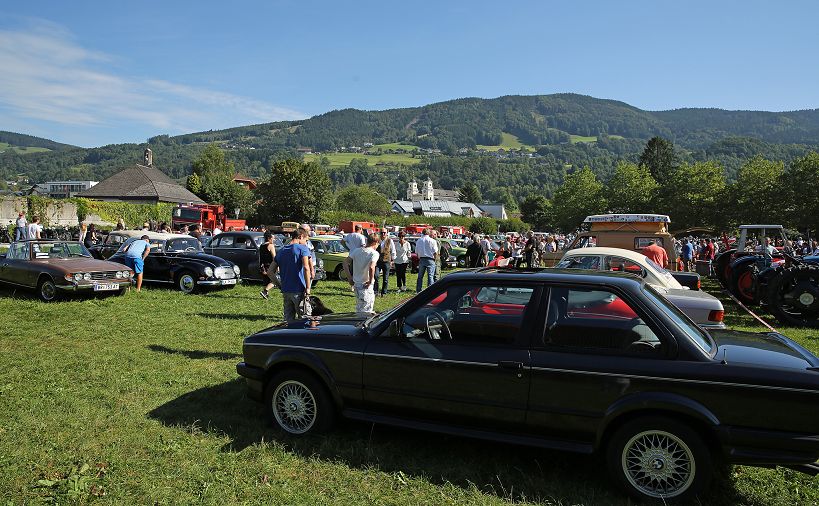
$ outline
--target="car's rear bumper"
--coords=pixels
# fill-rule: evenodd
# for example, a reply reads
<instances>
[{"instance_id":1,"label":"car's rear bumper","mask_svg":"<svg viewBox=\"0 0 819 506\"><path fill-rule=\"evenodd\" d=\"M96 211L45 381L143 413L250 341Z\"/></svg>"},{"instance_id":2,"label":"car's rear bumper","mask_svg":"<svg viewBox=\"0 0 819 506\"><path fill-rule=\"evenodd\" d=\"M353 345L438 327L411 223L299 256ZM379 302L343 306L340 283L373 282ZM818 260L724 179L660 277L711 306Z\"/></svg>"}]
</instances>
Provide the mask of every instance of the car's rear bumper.
<instances>
[{"instance_id":1,"label":"car's rear bumper","mask_svg":"<svg viewBox=\"0 0 819 506\"><path fill-rule=\"evenodd\" d=\"M707 323L698 323L698 325L702 328L707 330L724 329L726 328L726 325L722 322L717 323L715 322L709 322Z\"/></svg>"},{"instance_id":2,"label":"car's rear bumper","mask_svg":"<svg viewBox=\"0 0 819 506\"><path fill-rule=\"evenodd\" d=\"M803 471L810 473L812 468L819 459L819 434L811 434L753 429L728 426L724 426L717 429L717 434L722 444L725 456L730 463L764 466L779 465L792 467L797 469L804 465L808 466Z\"/></svg>"},{"instance_id":3,"label":"car's rear bumper","mask_svg":"<svg viewBox=\"0 0 819 506\"><path fill-rule=\"evenodd\" d=\"M241 376L245 378L248 388L248 396L254 400L261 401L263 397L265 374L265 370L254 366L249 365L244 362L236 364L237 373Z\"/></svg>"}]
</instances>

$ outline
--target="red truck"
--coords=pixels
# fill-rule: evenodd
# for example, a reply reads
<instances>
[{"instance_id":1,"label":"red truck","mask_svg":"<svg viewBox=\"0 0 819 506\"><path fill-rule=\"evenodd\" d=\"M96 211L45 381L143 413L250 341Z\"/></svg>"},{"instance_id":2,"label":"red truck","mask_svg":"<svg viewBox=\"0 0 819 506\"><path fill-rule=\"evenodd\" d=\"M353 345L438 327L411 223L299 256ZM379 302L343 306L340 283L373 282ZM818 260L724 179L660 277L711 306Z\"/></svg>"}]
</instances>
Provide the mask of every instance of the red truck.
<instances>
[{"instance_id":1,"label":"red truck","mask_svg":"<svg viewBox=\"0 0 819 506\"><path fill-rule=\"evenodd\" d=\"M420 235L426 228L431 230L434 228L428 224L409 224L405 229L405 233L409 235Z\"/></svg>"},{"instance_id":2,"label":"red truck","mask_svg":"<svg viewBox=\"0 0 819 506\"><path fill-rule=\"evenodd\" d=\"M375 223L366 221L351 221L347 220L339 222L339 229L345 233L349 233L353 232L355 226L360 225L365 233L369 234L373 231L376 231L379 227Z\"/></svg>"},{"instance_id":3,"label":"red truck","mask_svg":"<svg viewBox=\"0 0 819 506\"><path fill-rule=\"evenodd\" d=\"M246 224L245 219L232 219L228 218L222 205L200 204L184 205L180 204L172 213L172 228L177 231L184 226L199 225L202 231L208 230L212 232L216 227L225 232L231 227L240 230L244 228Z\"/></svg>"}]
</instances>

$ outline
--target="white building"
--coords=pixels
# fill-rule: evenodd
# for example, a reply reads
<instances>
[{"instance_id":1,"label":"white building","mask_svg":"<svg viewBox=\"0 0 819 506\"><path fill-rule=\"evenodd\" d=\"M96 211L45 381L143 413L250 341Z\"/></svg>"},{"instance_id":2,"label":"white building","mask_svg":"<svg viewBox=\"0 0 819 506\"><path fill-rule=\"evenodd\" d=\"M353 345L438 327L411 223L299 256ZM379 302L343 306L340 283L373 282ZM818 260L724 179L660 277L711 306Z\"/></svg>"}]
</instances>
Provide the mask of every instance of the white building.
<instances>
[{"instance_id":1,"label":"white building","mask_svg":"<svg viewBox=\"0 0 819 506\"><path fill-rule=\"evenodd\" d=\"M408 184L406 200L411 201L425 200L432 201L436 200L443 201L459 201L459 192L455 190L451 190L435 189L431 179L427 179L423 184L423 188L419 191L418 183L414 179Z\"/></svg>"},{"instance_id":2,"label":"white building","mask_svg":"<svg viewBox=\"0 0 819 506\"><path fill-rule=\"evenodd\" d=\"M39 184L38 192L42 193L53 198L69 198L73 197L80 192L89 189L97 184L97 181L49 181L44 183Z\"/></svg>"}]
</instances>

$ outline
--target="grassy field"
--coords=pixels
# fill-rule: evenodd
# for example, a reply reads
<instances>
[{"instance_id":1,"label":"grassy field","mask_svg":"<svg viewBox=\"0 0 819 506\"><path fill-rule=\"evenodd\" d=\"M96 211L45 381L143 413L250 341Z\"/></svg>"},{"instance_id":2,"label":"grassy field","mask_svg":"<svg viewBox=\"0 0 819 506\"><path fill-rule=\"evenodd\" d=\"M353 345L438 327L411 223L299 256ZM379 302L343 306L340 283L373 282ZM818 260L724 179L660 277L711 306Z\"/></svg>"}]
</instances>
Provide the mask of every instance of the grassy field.
<instances>
[{"instance_id":1,"label":"grassy field","mask_svg":"<svg viewBox=\"0 0 819 506\"><path fill-rule=\"evenodd\" d=\"M397 150L401 149L407 151L414 151L418 150L418 147L410 144L398 143L386 143L382 144L377 144L369 149L376 150L380 148L383 150Z\"/></svg>"},{"instance_id":2,"label":"grassy field","mask_svg":"<svg viewBox=\"0 0 819 506\"><path fill-rule=\"evenodd\" d=\"M203 295L185 296L160 287L119 297L43 304L25 294L0 290L0 311L7 327L0 338L0 504L56 503L177 504L357 504L422 505L460 504L619 505L633 504L610 487L601 464L594 458L348 422L327 435L295 439L272 429L258 404L248 399L235 371L243 337L278 322L282 307L278 295L267 301L260 299L257 285ZM719 482L701 504L790 505L819 503L819 481L791 471L735 467L727 481ZM341 312L353 308L353 297L340 282L323 282L315 291L330 308ZM817 331L781 329L814 352L819 352ZM729 305L729 324L750 329L759 328ZM380 311L399 302L405 295L392 294L376 302Z\"/></svg>"},{"instance_id":3,"label":"grassy field","mask_svg":"<svg viewBox=\"0 0 819 506\"><path fill-rule=\"evenodd\" d=\"M570 133L570 143L586 143L597 142L597 136L587 136L571 135ZM611 139L623 139L623 137L618 135L609 135L608 137Z\"/></svg>"},{"instance_id":4,"label":"grassy field","mask_svg":"<svg viewBox=\"0 0 819 506\"><path fill-rule=\"evenodd\" d=\"M516 135L504 132L501 135L502 139L501 144L497 146L480 145L476 145L476 149L494 152L503 149L507 150L512 149L525 149L523 150L534 152L536 148L522 143Z\"/></svg>"},{"instance_id":5,"label":"grassy field","mask_svg":"<svg viewBox=\"0 0 819 506\"><path fill-rule=\"evenodd\" d=\"M313 154L308 154L304 155L304 160L309 162L318 160L322 157L328 157L331 166L346 166L354 159L366 159L369 165L375 165L379 163L392 164L402 164L413 165L421 162L421 158L414 158L409 154L395 154L367 155L359 153L323 153L319 155Z\"/></svg>"},{"instance_id":6,"label":"grassy field","mask_svg":"<svg viewBox=\"0 0 819 506\"><path fill-rule=\"evenodd\" d=\"M27 154L31 153L46 152L51 150L47 148L37 147L24 147L12 146L7 143L0 142L0 152L11 150L21 154Z\"/></svg>"}]
</instances>

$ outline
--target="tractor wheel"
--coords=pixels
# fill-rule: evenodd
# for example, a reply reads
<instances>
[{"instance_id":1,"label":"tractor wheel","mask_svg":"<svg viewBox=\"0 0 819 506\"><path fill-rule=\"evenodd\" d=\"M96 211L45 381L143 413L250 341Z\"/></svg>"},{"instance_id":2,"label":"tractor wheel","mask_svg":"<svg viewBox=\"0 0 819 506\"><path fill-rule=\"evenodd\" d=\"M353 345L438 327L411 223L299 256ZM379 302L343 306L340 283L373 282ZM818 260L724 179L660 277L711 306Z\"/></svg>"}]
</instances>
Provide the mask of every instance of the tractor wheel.
<instances>
[{"instance_id":1,"label":"tractor wheel","mask_svg":"<svg viewBox=\"0 0 819 506\"><path fill-rule=\"evenodd\" d=\"M716 261L715 269L716 275L719 281L724 287L728 287L731 276L731 271L730 267L731 259L731 254L721 255Z\"/></svg>"},{"instance_id":2,"label":"tractor wheel","mask_svg":"<svg viewBox=\"0 0 819 506\"><path fill-rule=\"evenodd\" d=\"M732 270L729 288L732 294L744 304L749 305L753 305L758 304L759 300L756 291L756 282L755 277L754 264L744 264Z\"/></svg>"},{"instance_id":3,"label":"tractor wheel","mask_svg":"<svg viewBox=\"0 0 819 506\"><path fill-rule=\"evenodd\" d=\"M788 326L819 328L819 265L809 265L803 264L784 269L776 273L770 281L768 291L768 303L769 309L779 322Z\"/></svg>"}]
</instances>

